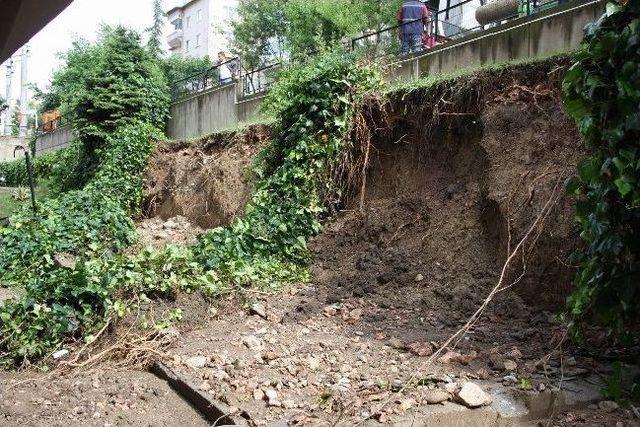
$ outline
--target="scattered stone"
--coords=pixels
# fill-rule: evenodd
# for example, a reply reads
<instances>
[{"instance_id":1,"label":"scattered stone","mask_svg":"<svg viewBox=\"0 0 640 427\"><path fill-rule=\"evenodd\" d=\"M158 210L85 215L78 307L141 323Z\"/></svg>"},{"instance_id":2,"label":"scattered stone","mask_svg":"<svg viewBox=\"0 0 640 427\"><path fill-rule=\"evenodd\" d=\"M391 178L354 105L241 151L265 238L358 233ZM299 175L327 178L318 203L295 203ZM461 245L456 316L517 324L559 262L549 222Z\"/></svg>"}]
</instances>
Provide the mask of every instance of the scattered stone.
<instances>
[{"instance_id":1,"label":"scattered stone","mask_svg":"<svg viewBox=\"0 0 640 427\"><path fill-rule=\"evenodd\" d=\"M263 354L262 358L267 361L272 361L278 358L279 357L278 354L272 351L268 351Z\"/></svg>"},{"instance_id":2,"label":"scattered stone","mask_svg":"<svg viewBox=\"0 0 640 427\"><path fill-rule=\"evenodd\" d=\"M515 359L519 359L523 356L521 352L517 347L513 347L507 354L507 356L512 358Z\"/></svg>"},{"instance_id":3,"label":"scattered stone","mask_svg":"<svg viewBox=\"0 0 640 427\"><path fill-rule=\"evenodd\" d=\"M320 364L320 359L315 357L309 357L307 360L308 365L311 370L316 370L319 368Z\"/></svg>"},{"instance_id":4,"label":"scattered stone","mask_svg":"<svg viewBox=\"0 0 640 427\"><path fill-rule=\"evenodd\" d=\"M460 388L460 385L456 382L449 382L444 385L445 390L452 395L456 394Z\"/></svg>"},{"instance_id":5,"label":"scattered stone","mask_svg":"<svg viewBox=\"0 0 640 427\"><path fill-rule=\"evenodd\" d=\"M538 386L538 391L542 392L546 390L546 385L544 383L540 383Z\"/></svg>"},{"instance_id":6,"label":"scattered stone","mask_svg":"<svg viewBox=\"0 0 640 427\"><path fill-rule=\"evenodd\" d=\"M502 369L504 366L504 360L502 356L498 354L490 354L489 357L489 364L493 369L498 370Z\"/></svg>"},{"instance_id":7,"label":"scattered stone","mask_svg":"<svg viewBox=\"0 0 640 427\"><path fill-rule=\"evenodd\" d=\"M568 357L565 362L567 366L574 367L572 366L576 366L577 363L575 358L573 357Z\"/></svg>"},{"instance_id":8,"label":"scattered stone","mask_svg":"<svg viewBox=\"0 0 640 427\"><path fill-rule=\"evenodd\" d=\"M397 349L402 349L405 347L401 340L397 338L394 337L390 339L388 343L390 347Z\"/></svg>"},{"instance_id":9,"label":"scattered stone","mask_svg":"<svg viewBox=\"0 0 640 427\"><path fill-rule=\"evenodd\" d=\"M264 391L264 394L267 400L271 400L279 398L276 390L272 388L269 388Z\"/></svg>"},{"instance_id":10,"label":"scattered stone","mask_svg":"<svg viewBox=\"0 0 640 427\"><path fill-rule=\"evenodd\" d=\"M402 411L406 411L412 407L416 405L417 402L413 399L405 399L400 402L400 408Z\"/></svg>"},{"instance_id":11,"label":"scattered stone","mask_svg":"<svg viewBox=\"0 0 640 427\"><path fill-rule=\"evenodd\" d=\"M266 308L264 304L259 302L254 304L250 307L250 314L255 315L256 315L265 319L267 318Z\"/></svg>"},{"instance_id":12,"label":"scattered stone","mask_svg":"<svg viewBox=\"0 0 640 427\"><path fill-rule=\"evenodd\" d=\"M251 335L247 336L245 336L242 340L242 342L245 346L251 350L258 350L262 348L262 343L260 339L255 336Z\"/></svg>"},{"instance_id":13,"label":"scattered stone","mask_svg":"<svg viewBox=\"0 0 640 427\"><path fill-rule=\"evenodd\" d=\"M253 396L254 400L258 400L260 401L265 399L265 393L260 389L258 388L253 391Z\"/></svg>"},{"instance_id":14,"label":"scattered stone","mask_svg":"<svg viewBox=\"0 0 640 427\"><path fill-rule=\"evenodd\" d=\"M163 228L166 229L173 229L178 227L178 224L175 222L171 220L167 220L163 225Z\"/></svg>"},{"instance_id":15,"label":"scattered stone","mask_svg":"<svg viewBox=\"0 0 640 427\"><path fill-rule=\"evenodd\" d=\"M492 399L490 395L483 391L481 387L476 384L472 382L466 382L462 387L457 396L460 402L464 405L470 408L475 408L487 405L491 403Z\"/></svg>"},{"instance_id":16,"label":"scattered stone","mask_svg":"<svg viewBox=\"0 0 640 427\"><path fill-rule=\"evenodd\" d=\"M421 274L417 274L415 278L415 282L420 282L424 280L424 276Z\"/></svg>"},{"instance_id":17,"label":"scattered stone","mask_svg":"<svg viewBox=\"0 0 640 427\"><path fill-rule=\"evenodd\" d=\"M456 362L460 362L464 359L462 355L460 353L452 351L447 351L444 355L438 358L438 362L445 364L453 363Z\"/></svg>"},{"instance_id":18,"label":"scattered stone","mask_svg":"<svg viewBox=\"0 0 640 427\"><path fill-rule=\"evenodd\" d=\"M62 252L64 253L56 253L53 258L56 263L63 268L74 269L77 263L77 258L72 254Z\"/></svg>"},{"instance_id":19,"label":"scattered stone","mask_svg":"<svg viewBox=\"0 0 640 427\"><path fill-rule=\"evenodd\" d=\"M342 377L333 387L334 392L339 393L344 393L348 391L351 386L351 383L348 377Z\"/></svg>"},{"instance_id":20,"label":"scattered stone","mask_svg":"<svg viewBox=\"0 0 640 427\"><path fill-rule=\"evenodd\" d=\"M431 344L426 342L420 343L419 341L414 343L410 343L408 347L411 352L412 353L420 357L427 357L433 355L433 348Z\"/></svg>"},{"instance_id":21,"label":"scattered stone","mask_svg":"<svg viewBox=\"0 0 640 427\"><path fill-rule=\"evenodd\" d=\"M517 367L517 363L511 360L505 360L503 363L504 369L507 371L512 372L516 371Z\"/></svg>"},{"instance_id":22,"label":"scattered stone","mask_svg":"<svg viewBox=\"0 0 640 427\"><path fill-rule=\"evenodd\" d=\"M269 406L271 406L278 407L282 405L280 401L278 399L278 395L276 390L272 388L268 388L268 389L264 391L264 397L265 397L267 401Z\"/></svg>"},{"instance_id":23,"label":"scattered stone","mask_svg":"<svg viewBox=\"0 0 640 427\"><path fill-rule=\"evenodd\" d=\"M185 364L190 367L196 369L204 368L206 366L207 362L207 357L203 356L194 356L187 359L186 358Z\"/></svg>"},{"instance_id":24,"label":"scattered stone","mask_svg":"<svg viewBox=\"0 0 640 427\"><path fill-rule=\"evenodd\" d=\"M212 388L211 384L207 381L205 381L199 386L199 390L203 391L207 391L211 389Z\"/></svg>"},{"instance_id":25,"label":"scattered stone","mask_svg":"<svg viewBox=\"0 0 640 427\"><path fill-rule=\"evenodd\" d=\"M616 402L612 401L600 401L598 404L599 409L603 411L603 412L610 413L616 411L619 407L619 406Z\"/></svg>"},{"instance_id":26,"label":"scattered stone","mask_svg":"<svg viewBox=\"0 0 640 427\"><path fill-rule=\"evenodd\" d=\"M296 407L297 406L294 401L289 399L290 400L283 400L282 403L282 407L286 409L291 409Z\"/></svg>"},{"instance_id":27,"label":"scattered stone","mask_svg":"<svg viewBox=\"0 0 640 427\"><path fill-rule=\"evenodd\" d=\"M517 379L515 376L511 375L508 375L503 377L502 381L504 385L512 385L516 384L518 380Z\"/></svg>"},{"instance_id":28,"label":"scattered stone","mask_svg":"<svg viewBox=\"0 0 640 427\"><path fill-rule=\"evenodd\" d=\"M424 400L429 404L438 404L447 401L451 398L450 394L442 390L436 389L432 390L427 390L424 394Z\"/></svg>"},{"instance_id":29,"label":"scattered stone","mask_svg":"<svg viewBox=\"0 0 640 427\"><path fill-rule=\"evenodd\" d=\"M481 368L476 371L476 375L478 379L485 380L489 379L490 375L490 373L487 369L483 368Z\"/></svg>"},{"instance_id":30,"label":"scattered stone","mask_svg":"<svg viewBox=\"0 0 640 427\"><path fill-rule=\"evenodd\" d=\"M363 313L363 310L360 308L356 308L349 313L349 317L354 320L359 320L361 317Z\"/></svg>"},{"instance_id":31,"label":"scattered stone","mask_svg":"<svg viewBox=\"0 0 640 427\"><path fill-rule=\"evenodd\" d=\"M323 311L326 316L332 316L336 315L337 311L335 307L333 306L326 306Z\"/></svg>"},{"instance_id":32,"label":"scattered stone","mask_svg":"<svg viewBox=\"0 0 640 427\"><path fill-rule=\"evenodd\" d=\"M53 353L52 356L54 360L58 360L63 358L67 356L69 354L69 350L65 349L61 349Z\"/></svg>"}]
</instances>

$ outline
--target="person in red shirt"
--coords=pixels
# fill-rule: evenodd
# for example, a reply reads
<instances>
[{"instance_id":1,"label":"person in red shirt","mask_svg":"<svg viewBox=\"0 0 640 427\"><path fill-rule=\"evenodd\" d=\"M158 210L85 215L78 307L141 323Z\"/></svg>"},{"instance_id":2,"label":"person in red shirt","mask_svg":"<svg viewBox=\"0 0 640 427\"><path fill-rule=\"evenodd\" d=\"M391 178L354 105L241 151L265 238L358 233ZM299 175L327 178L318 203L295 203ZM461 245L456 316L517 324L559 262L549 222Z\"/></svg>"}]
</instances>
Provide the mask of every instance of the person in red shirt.
<instances>
[{"instance_id":1,"label":"person in red shirt","mask_svg":"<svg viewBox=\"0 0 640 427\"><path fill-rule=\"evenodd\" d=\"M404 55L421 49L422 45L422 36L429 21L430 16L429 11L425 4L418 0L405 0L398 12L398 23L400 27L401 48Z\"/></svg>"}]
</instances>

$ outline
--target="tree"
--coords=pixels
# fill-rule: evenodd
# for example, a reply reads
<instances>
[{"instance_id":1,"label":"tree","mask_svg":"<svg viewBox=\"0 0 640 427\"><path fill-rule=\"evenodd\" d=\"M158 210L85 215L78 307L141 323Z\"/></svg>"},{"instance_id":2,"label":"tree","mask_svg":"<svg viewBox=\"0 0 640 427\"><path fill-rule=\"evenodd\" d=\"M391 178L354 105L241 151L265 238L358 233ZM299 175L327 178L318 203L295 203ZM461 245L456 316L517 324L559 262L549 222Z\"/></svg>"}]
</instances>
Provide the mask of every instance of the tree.
<instances>
[{"instance_id":1,"label":"tree","mask_svg":"<svg viewBox=\"0 0 640 427\"><path fill-rule=\"evenodd\" d=\"M312 2L301 0L239 0L237 12L238 18L232 25L233 32L232 49L241 56L248 67L254 67L287 57L301 57L332 46L340 42L342 38L359 34L366 31L378 30L387 25L394 24L397 10L403 0L384 1L380 0L319 0Z\"/></svg>"},{"instance_id":2,"label":"tree","mask_svg":"<svg viewBox=\"0 0 640 427\"><path fill-rule=\"evenodd\" d=\"M9 120L11 120L10 125L11 135L17 138L20 134L21 111L20 110L20 102L18 101L13 111L13 113Z\"/></svg>"},{"instance_id":3,"label":"tree","mask_svg":"<svg viewBox=\"0 0 640 427\"><path fill-rule=\"evenodd\" d=\"M640 201L640 72L640 1L622 1L618 4L609 3L605 15L595 23L586 26L584 43L575 54L576 62L566 73L563 85L566 110L575 120L587 149L588 157L578 164L578 175L567 182L567 189L576 195L576 216L585 245L577 253L578 268L575 286L568 301L571 314L578 320L600 321L622 338L638 337L638 320L640 316Z\"/></svg>"},{"instance_id":4,"label":"tree","mask_svg":"<svg viewBox=\"0 0 640 427\"><path fill-rule=\"evenodd\" d=\"M149 39L147 43L147 48L152 55L157 58L161 57L164 53L162 46L162 38L164 23L164 14L162 7L161 0L153 0L153 22L151 27L146 30L149 35Z\"/></svg>"},{"instance_id":5,"label":"tree","mask_svg":"<svg viewBox=\"0 0 640 427\"><path fill-rule=\"evenodd\" d=\"M82 40L77 41L65 56L66 64L62 69L55 73L52 82L52 91L60 97L62 114L71 119L73 128L82 144L75 174L70 174L69 188L81 188L92 175L96 166L100 161L99 156L107 138L118 128L140 121L148 123L157 128L163 128L168 111L169 96L167 83L157 60L141 45L139 33L120 27L103 27L97 43L92 44Z\"/></svg>"}]
</instances>

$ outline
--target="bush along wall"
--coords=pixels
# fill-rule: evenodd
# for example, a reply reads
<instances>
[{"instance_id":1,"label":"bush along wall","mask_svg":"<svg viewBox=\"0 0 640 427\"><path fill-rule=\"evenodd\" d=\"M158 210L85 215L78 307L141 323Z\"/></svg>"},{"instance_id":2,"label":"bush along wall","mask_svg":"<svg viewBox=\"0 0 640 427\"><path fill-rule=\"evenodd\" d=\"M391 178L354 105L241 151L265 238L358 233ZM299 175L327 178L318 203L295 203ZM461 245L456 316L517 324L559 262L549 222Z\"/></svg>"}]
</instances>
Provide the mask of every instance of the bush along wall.
<instances>
[{"instance_id":1,"label":"bush along wall","mask_svg":"<svg viewBox=\"0 0 640 427\"><path fill-rule=\"evenodd\" d=\"M604 16L597 22L587 27L584 44L576 56L578 60L567 73L564 82L565 103L567 110L576 121L590 155L579 164L577 176L568 181L567 188L578 197L576 215L586 246L577 255L579 266L575 289L568 301L569 308L576 321L594 318L606 325L617 338L627 340L637 333L640 296L640 2L630 0L624 4L609 3Z\"/></svg>"}]
</instances>

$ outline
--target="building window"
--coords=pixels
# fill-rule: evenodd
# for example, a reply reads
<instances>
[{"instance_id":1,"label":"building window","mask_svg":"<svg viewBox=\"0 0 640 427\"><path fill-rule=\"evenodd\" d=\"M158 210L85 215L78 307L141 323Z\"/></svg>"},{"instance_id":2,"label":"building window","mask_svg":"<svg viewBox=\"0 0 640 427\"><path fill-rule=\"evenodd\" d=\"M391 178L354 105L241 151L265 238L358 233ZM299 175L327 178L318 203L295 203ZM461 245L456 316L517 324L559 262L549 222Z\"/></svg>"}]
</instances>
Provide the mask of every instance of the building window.
<instances>
[{"instance_id":1,"label":"building window","mask_svg":"<svg viewBox=\"0 0 640 427\"><path fill-rule=\"evenodd\" d=\"M188 40L186 40L185 47L186 52L189 52L190 50L190 41Z\"/></svg>"},{"instance_id":2,"label":"building window","mask_svg":"<svg viewBox=\"0 0 640 427\"><path fill-rule=\"evenodd\" d=\"M188 16L186 19L186 28L190 28L191 26L191 16Z\"/></svg>"},{"instance_id":3,"label":"building window","mask_svg":"<svg viewBox=\"0 0 640 427\"><path fill-rule=\"evenodd\" d=\"M202 15L202 10L198 10L197 13L197 22L201 22L202 21L203 13Z\"/></svg>"},{"instance_id":4,"label":"building window","mask_svg":"<svg viewBox=\"0 0 640 427\"><path fill-rule=\"evenodd\" d=\"M176 31L182 29L182 19L180 18L178 18L171 23Z\"/></svg>"},{"instance_id":5,"label":"building window","mask_svg":"<svg viewBox=\"0 0 640 427\"><path fill-rule=\"evenodd\" d=\"M201 46L200 39L200 34L199 34L197 35L196 36L196 47L200 47Z\"/></svg>"}]
</instances>

